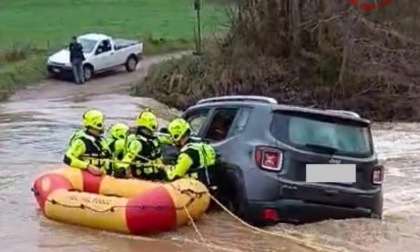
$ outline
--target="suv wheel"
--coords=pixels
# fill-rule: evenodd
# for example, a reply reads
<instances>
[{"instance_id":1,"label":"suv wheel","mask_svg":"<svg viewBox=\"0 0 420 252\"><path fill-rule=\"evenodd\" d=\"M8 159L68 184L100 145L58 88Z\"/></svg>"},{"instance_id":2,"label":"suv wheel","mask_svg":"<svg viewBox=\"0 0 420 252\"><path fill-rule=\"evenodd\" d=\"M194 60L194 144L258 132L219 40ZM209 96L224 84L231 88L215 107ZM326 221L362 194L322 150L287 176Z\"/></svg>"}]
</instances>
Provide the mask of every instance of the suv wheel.
<instances>
[{"instance_id":1,"label":"suv wheel","mask_svg":"<svg viewBox=\"0 0 420 252\"><path fill-rule=\"evenodd\" d=\"M372 212L370 217L374 219L382 219L382 215L380 215L376 213L374 213Z\"/></svg>"},{"instance_id":2,"label":"suv wheel","mask_svg":"<svg viewBox=\"0 0 420 252\"><path fill-rule=\"evenodd\" d=\"M237 185L237 180L238 180L237 176L234 175L230 177L230 181L226 181L225 183L224 190L220 193L224 196L223 198L223 202L222 202L225 206L226 207L239 218L243 219L244 215L244 207L245 205L244 198L240 196L243 195L239 190L240 190Z\"/></svg>"},{"instance_id":3,"label":"suv wheel","mask_svg":"<svg viewBox=\"0 0 420 252\"><path fill-rule=\"evenodd\" d=\"M373 208L371 210L371 218L378 219L382 219L383 211L383 194L381 193L380 197L377 201Z\"/></svg>"}]
</instances>

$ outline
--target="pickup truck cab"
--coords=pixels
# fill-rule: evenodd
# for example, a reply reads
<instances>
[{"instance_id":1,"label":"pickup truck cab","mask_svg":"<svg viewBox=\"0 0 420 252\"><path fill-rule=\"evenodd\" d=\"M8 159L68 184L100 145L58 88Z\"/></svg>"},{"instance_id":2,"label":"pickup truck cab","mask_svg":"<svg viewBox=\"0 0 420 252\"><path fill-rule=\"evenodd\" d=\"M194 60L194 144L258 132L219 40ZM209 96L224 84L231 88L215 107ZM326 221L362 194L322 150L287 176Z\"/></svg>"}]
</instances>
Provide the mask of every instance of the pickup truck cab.
<instances>
[{"instance_id":1,"label":"pickup truck cab","mask_svg":"<svg viewBox=\"0 0 420 252\"><path fill-rule=\"evenodd\" d=\"M83 52L86 59L83 63L84 73L86 81L90 80L94 75L100 73L115 69L125 65L126 70L130 72L134 71L142 57L143 47L143 43L137 41L118 39L114 39L108 35L91 33L89 34L82 35L77 38L79 43L83 46ZM67 45L65 48L54 54L49 57L47 63L47 71L54 77L59 77L67 73L71 73L72 69L70 61L70 53Z\"/></svg>"}]
</instances>

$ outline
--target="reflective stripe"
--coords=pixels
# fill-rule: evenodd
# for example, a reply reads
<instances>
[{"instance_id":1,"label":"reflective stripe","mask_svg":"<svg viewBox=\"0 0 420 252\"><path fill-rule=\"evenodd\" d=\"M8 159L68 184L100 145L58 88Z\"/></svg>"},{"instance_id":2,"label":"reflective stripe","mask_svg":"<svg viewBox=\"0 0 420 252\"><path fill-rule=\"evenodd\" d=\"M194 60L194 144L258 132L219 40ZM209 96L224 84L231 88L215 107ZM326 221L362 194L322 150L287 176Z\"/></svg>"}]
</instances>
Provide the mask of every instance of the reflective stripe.
<instances>
[{"instance_id":1,"label":"reflective stripe","mask_svg":"<svg viewBox=\"0 0 420 252\"><path fill-rule=\"evenodd\" d=\"M199 161L199 165L196 167L190 167L190 168L187 172L186 176L189 177L197 179L201 178L200 177L200 173L203 172L204 178L207 181L201 181L207 183L207 185L211 185L210 176L208 170L208 168L215 164L216 162L216 153L214 149L211 145L200 142L196 143L189 143L182 148L180 152L185 152L190 149L196 150L198 152L200 160Z\"/></svg>"},{"instance_id":2,"label":"reflective stripe","mask_svg":"<svg viewBox=\"0 0 420 252\"><path fill-rule=\"evenodd\" d=\"M143 161L143 163L146 163L151 160L152 161L156 159L161 157L162 154L159 139L152 137L154 138L147 138L141 135L136 135L132 134L127 137L126 142L124 153L128 153L128 146L133 142L131 141L138 140L142 145L142 150L137 155L135 161Z\"/></svg>"},{"instance_id":3,"label":"reflective stripe","mask_svg":"<svg viewBox=\"0 0 420 252\"><path fill-rule=\"evenodd\" d=\"M184 152L189 149L193 149L197 151L199 154L200 159L199 162L199 166L197 167L193 167L193 169L195 169L204 168L215 164L216 160L216 153L213 147L210 145L203 143L189 143L183 147L180 152Z\"/></svg>"},{"instance_id":4,"label":"reflective stripe","mask_svg":"<svg viewBox=\"0 0 420 252\"><path fill-rule=\"evenodd\" d=\"M160 159L162 155L160 142L158 138L154 137L148 138L141 135L131 134L126 138L126 141L124 151L125 155L129 151L128 148L133 141L138 141L141 143L142 147L141 151L137 154L129 168L139 177L141 176L144 179L150 179L154 176L159 173L158 168L152 166L153 164L158 163L160 164L161 160Z\"/></svg>"},{"instance_id":5,"label":"reflective stripe","mask_svg":"<svg viewBox=\"0 0 420 252\"><path fill-rule=\"evenodd\" d=\"M108 167L108 161L102 159L108 159L111 155L107 142L103 137L96 138L92 136L87 134L82 130L75 132L70 141L71 145L75 140L79 139L83 141L85 145L86 149L85 153L80 159L87 162L92 165L100 167Z\"/></svg>"}]
</instances>

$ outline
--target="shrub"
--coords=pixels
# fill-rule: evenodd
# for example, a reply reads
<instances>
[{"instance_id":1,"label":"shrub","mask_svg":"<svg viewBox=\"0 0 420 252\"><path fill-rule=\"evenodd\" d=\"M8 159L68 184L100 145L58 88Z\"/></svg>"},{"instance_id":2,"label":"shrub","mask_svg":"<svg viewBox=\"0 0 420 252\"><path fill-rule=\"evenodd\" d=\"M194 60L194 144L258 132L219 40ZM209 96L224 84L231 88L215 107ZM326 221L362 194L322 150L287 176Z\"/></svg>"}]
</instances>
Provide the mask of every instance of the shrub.
<instances>
[{"instance_id":1,"label":"shrub","mask_svg":"<svg viewBox=\"0 0 420 252\"><path fill-rule=\"evenodd\" d=\"M374 13L360 12L346 1L310 0L242 0L230 11L232 15L230 31L221 39L216 39L206 44L204 56L189 56L163 63L152 68L144 83L137 85L133 91L135 95L150 96L177 108L183 109L202 98L216 95L237 94L253 94L273 96L283 103L292 103L296 105L350 109L377 120L410 120L420 118L414 109L418 103L417 95L420 91L417 84L419 80L418 69L420 57L420 44L415 31L418 25L414 22L420 3L404 4L393 4L385 9Z\"/></svg>"}]
</instances>

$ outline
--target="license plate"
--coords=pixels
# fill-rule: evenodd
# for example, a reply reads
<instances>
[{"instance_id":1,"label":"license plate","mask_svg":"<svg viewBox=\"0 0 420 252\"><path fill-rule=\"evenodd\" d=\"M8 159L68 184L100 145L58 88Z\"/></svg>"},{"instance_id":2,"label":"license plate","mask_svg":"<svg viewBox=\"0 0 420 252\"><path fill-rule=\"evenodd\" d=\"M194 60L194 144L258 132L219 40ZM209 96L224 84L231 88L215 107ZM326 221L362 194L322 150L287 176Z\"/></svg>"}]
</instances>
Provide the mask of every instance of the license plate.
<instances>
[{"instance_id":1,"label":"license plate","mask_svg":"<svg viewBox=\"0 0 420 252\"><path fill-rule=\"evenodd\" d=\"M356 182L356 164L306 164L306 182L317 183L338 183L351 184Z\"/></svg>"},{"instance_id":2,"label":"license plate","mask_svg":"<svg viewBox=\"0 0 420 252\"><path fill-rule=\"evenodd\" d=\"M57 68L53 68L53 72L58 73L60 72L60 69Z\"/></svg>"}]
</instances>

